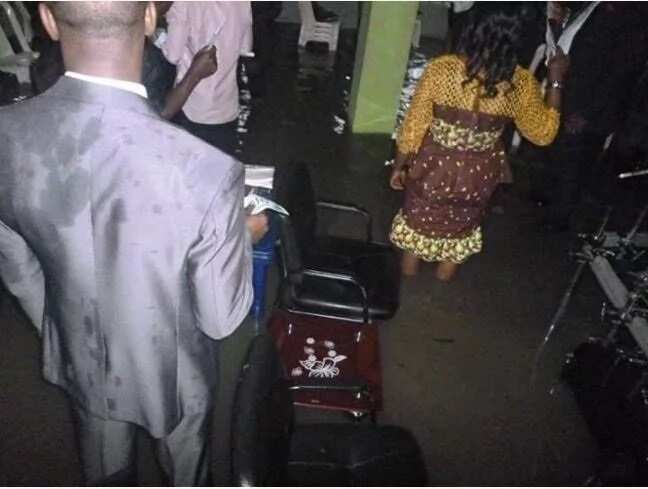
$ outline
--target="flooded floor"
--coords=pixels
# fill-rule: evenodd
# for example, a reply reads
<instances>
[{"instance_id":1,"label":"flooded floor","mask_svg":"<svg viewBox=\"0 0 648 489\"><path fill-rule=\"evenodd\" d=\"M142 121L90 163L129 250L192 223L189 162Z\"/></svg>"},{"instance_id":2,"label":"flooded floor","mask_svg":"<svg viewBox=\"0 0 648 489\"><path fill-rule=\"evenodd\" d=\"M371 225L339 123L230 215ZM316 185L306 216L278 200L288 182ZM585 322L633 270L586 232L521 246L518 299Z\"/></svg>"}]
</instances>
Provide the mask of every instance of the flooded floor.
<instances>
[{"instance_id":1,"label":"flooded floor","mask_svg":"<svg viewBox=\"0 0 648 489\"><path fill-rule=\"evenodd\" d=\"M598 452L569 391L557 382L563 356L596 330L601 295L590 276L585 277L562 325L542 359L535 382L530 381L534 355L575 265L568 259L568 236L542 233L536 228L536 210L524 198L524 172L519 170L515 187L502 198L503 213L492 213L485 222L485 250L462 267L455 281L445 285L434 280L432 267L424 266L417 277L403 281L400 311L392 321L380 326L385 402L377 422L404 426L416 436L423 450L431 485L581 485L592 473ZM285 24L277 29L272 65L266 72L267 89L262 99L247 94L239 129L241 160L247 163L281 165L295 159L308 162L319 197L356 203L374 214L374 235L384 241L401 196L388 188L385 161L392 157L392 142L388 134L353 138L348 133L345 111L350 89L355 39L353 31L343 31L337 56L301 52L296 49L298 26ZM68 404L63 393L40 378L38 337L7 294L0 298L0 401L0 485L76 485L81 482ZM216 483L226 482L227 454L227 404L251 329L248 324L223 344L223 378L215 420L214 463ZM143 485L161 483L147 440L143 439L140 448L140 473ZM412 55L404 97L408 97L426 56L439 51L439 45L426 39L421 52ZM300 422L322 419L349 423L346 416L304 410L299 412Z\"/></svg>"}]
</instances>

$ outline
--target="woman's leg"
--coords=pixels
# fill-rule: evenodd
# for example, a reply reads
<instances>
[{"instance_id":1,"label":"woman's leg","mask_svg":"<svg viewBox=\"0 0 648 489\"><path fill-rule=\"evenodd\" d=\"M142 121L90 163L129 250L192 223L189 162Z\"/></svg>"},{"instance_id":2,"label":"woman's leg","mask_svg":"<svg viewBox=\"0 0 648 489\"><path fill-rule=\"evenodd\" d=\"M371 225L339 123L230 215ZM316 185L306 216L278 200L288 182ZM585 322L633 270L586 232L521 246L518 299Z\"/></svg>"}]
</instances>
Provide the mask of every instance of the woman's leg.
<instances>
[{"instance_id":1,"label":"woman's leg","mask_svg":"<svg viewBox=\"0 0 648 489\"><path fill-rule=\"evenodd\" d=\"M439 262L435 274L437 279L442 281L447 282L453 279L459 267L459 264L445 261L446 262Z\"/></svg>"},{"instance_id":2,"label":"woman's leg","mask_svg":"<svg viewBox=\"0 0 648 489\"><path fill-rule=\"evenodd\" d=\"M401 262L401 273L406 276L414 276L418 273L419 265L419 258L415 255L409 252L404 251L402 255Z\"/></svg>"}]
</instances>

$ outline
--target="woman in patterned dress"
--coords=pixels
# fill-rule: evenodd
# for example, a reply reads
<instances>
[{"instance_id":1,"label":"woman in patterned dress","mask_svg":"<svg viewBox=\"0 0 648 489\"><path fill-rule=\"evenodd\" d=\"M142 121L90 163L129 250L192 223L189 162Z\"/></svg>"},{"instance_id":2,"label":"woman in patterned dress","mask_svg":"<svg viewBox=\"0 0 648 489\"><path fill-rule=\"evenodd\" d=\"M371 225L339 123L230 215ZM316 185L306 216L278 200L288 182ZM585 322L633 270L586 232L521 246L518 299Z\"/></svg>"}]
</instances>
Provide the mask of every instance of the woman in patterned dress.
<instances>
[{"instance_id":1,"label":"woman in patterned dress","mask_svg":"<svg viewBox=\"0 0 648 489\"><path fill-rule=\"evenodd\" d=\"M521 17L514 3L495 6L488 1L482 12L471 12L472 18L463 30L455 53L438 57L430 61L418 85L397 140L398 150L390 184L396 190L405 189L404 204L394 219L390 236L391 241L403 250L402 271L404 275L416 275L420 259L439 263L435 275L441 280L451 280L460 264L482 248L481 221L490 196L502 178L506 166L504 149L500 137L506 125L512 121L522 135L537 145L548 145L553 141L559 126L560 94L569 59L559 50L548 62L549 76L545 103L539 85L531 73L517 65L516 50L521 28Z\"/></svg>"}]
</instances>

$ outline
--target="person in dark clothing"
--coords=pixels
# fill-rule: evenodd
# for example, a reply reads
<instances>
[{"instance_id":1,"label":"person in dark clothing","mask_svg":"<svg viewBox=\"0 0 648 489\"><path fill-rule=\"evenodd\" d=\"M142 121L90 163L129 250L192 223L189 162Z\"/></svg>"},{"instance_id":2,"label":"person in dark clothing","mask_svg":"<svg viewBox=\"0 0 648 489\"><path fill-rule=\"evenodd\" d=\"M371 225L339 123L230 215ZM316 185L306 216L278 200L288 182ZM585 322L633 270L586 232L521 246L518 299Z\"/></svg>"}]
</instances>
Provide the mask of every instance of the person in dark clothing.
<instances>
[{"instance_id":1,"label":"person in dark clothing","mask_svg":"<svg viewBox=\"0 0 648 489\"><path fill-rule=\"evenodd\" d=\"M617 150L617 155L619 156L620 164L615 170L624 171L633 170L632 165L639 163L644 164L641 166L648 166L648 139L646 136L648 133L648 58L644 64L642 74L633 91L627 117L621 125L619 129L615 134L615 139L613 144Z\"/></svg>"},{"instance_id":2,"label":"person in dark clothing","mask_svg":"<svg viewBox=\"0 0 648 489\"><path fill-rule=\"evenodd\" d=\"M563 88L562 124L558 136L552 145L544 150L533 150L535 157L546 163L542 174L534 177L536 199L548 202L547 213L542 223L547 230L564 231L568 229L570 217L579 202L584 189L601 174L597 162L603 150L606 139L618 126L628 102L628 96L642 66L640 59L642 55L634 43L638 26L635 7L623 2L602 2L594 7L588 1L568 4L570 11L566 24L559 20L553 24L558 31L562 25L566 30L584 9L595 7L591 13L574 36L569 52L570 60L570 78ZM542 64L536 75L543 79Z\"/></svg>"},{"instance_id":3,"label":"person in dark clothing","mask_svg":"<svg viewBox=\"0 0 648 489\"><path fill-rule=\"evenodd\" d=\"M469 21L473 17L469 14L473 9L478 10L480 9L479 5L474 5L474 2L450 2L448 9L448 30L446 40L446 51L451 52L455 49L461 33Z\"/></svg>"},{"instance_id":4,"label":"person in dark clothing","mask_svg":"<svg viewBox=\"0 0 648 489\"><path fill-rule=\"evenodd\" d=\"M523 28L518 51L518 58L521 66L528 68L531 63L537 48L544 40L545 33L544 22L546 14L546 9L545 2L537 2L532 1L528 2L523 2Z\"/></svg>"},{"instance_id":5,"label":"person in dark clothing","mask_svg":"<svg viewBox=\"0 0 648 489\"><path fill-rule=\"evenodd\" d=\"M618 208L636 208L646 204L645 193L648 176L642 175L635 178L619 179L620 173L634 172L648 168L648 112L648 60L644 65L643 73L633 89L625 119L616 130L610 146L602 159L601 177L596 186L596 198L608 205L612 205Z\"/></svg>"},{"instance_id":6,"label":"person in dark clothing","mask_svg":"<svg viewBox=\"0 0 648 489\"><path fill-rule=\"evenodd\" d=\"M278 1L251 1L253 25L253 50L255 54L255 58L243 58L242 62L245 66L247 76L249 81L248 86L251 92L252 97L261 97L265 95L267 82L266 77L266 71L272 61L272 57L275 43L274 38L274 27L276 18L281 14L282 8L282 2Z\"/></svg>"},{"instance_id":7,"label":"person in dark clothing","mask_svg":"<svg viewBox=\"0 0 648 489\"><path fill-rule=\"evenodd\" d=\"M176 76L176 67L167 61L159 48L148 38L145 43L142 76L142 84L147 88L148 98L151 103L160 114L163 111L167 96L173 88Z\"/></svg>"}]
</instances>

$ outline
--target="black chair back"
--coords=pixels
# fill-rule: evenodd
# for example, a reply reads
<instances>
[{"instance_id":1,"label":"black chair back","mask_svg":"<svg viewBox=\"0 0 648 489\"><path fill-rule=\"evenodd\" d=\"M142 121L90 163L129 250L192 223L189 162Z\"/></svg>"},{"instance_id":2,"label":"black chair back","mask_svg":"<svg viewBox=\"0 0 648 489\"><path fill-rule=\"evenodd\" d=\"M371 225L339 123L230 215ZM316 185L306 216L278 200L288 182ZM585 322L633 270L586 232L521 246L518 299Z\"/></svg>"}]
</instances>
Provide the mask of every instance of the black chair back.
<instances>
[{"instance_id":1,"label":"black chair back","mask_svg":"<svg viewBox=\"0 0 648 489\"><path fill-rule=\"evenodd\" d=\"M289 283L294 285L300 283L302 278L303 264L301 251L290 216L278 215L279 227L279 233L281 244L279 248L279 254L280 258L279 262L282 269L283 278L288 280Z\"/></svg>"},{"instance_id":2,"label":"black chair back","mask_svg":"<svg viewBox=\"0 0 648 489\"><path fill-rule=\"evenodd\" d=\"M271 486L282 485L289 456L290 438L292 430L294 412L292 402L279 357L272 339L269 335L259 335L252 340L238 381L232 413L231 448L231 485L236 486Z\"/></svg>"},{"instance_id":3,"label":"black chair back","mask_svg":"<svg viewBox=\"0 0 648 489\"><path fill-rule=\"evenodd\" d=\"M293 162L276 168L274 179L273 199L289 211L290 217L281 216L281 225L280 229L282 245L282 259L284 270L284 275L295 281L301 272L302 268L302 254L311 247L314 237L317 219L315 197L310 173L305 163L301 162Z\"/></svg>"}]
</instances>

